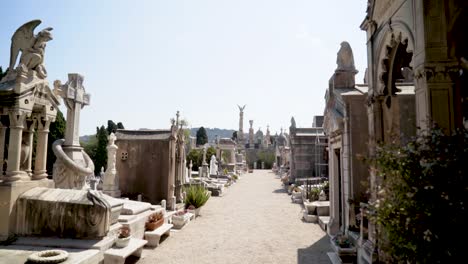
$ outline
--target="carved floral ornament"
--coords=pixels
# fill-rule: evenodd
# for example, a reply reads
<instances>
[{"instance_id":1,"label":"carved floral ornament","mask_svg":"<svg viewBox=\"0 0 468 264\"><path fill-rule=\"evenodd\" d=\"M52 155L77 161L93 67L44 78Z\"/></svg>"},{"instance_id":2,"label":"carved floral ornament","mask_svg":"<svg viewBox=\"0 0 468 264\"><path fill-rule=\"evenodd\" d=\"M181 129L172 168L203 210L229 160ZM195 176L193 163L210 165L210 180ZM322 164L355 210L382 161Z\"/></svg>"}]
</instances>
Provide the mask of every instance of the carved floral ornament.
<instances>
[{"instance_id":1,"label":"carved floral ornament","mask_svg":"<svg viewBox=\"0 0 468 264\"><path fill-rule=\"evenodd\" d=\"M427 65L419 68L415 70L415 79L420 80L418 79L424 78L428 81L437 82L451 82L459 76L460 71L460 67L458 63L454 62L455 63L449 63L444 65L442 64Z\"/></svg>"},{"instance_id":2,"label":"carved floral ornament","mask_svg":"<svg viewBox=\"0 0 468 264\"><path fill-rule=\"evenodd\" d=\"M383 98L380 97L385 96L384 88L388 85L388 75L393 66L394 58L396 54L396 50L400 44L406 46L406 53L413 53L414 47L414 39L406 24L402 22L398 21L393 22L389 20L385 28L375 37L373 41L378 48L373 52L377 53L374 56L377 67L378 82L369 86L374 88L368 91L367 105L369 106ZM368 25L374 27L373 32L375 32L376 24L374 21L369 21ZM372 84L372 80L368 81ZM410 65L412 67L411 62Z\"/></svg>"}]
</instances>

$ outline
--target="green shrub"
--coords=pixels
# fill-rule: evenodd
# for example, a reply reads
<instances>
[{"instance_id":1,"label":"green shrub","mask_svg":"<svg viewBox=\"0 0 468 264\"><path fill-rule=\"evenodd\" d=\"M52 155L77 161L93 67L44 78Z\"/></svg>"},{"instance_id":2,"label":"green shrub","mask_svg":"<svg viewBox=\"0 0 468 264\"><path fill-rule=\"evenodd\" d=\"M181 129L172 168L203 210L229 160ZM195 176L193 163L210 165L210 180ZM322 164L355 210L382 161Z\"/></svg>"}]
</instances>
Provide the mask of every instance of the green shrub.
<instances>
[{"instance_id":1,"label":"green shrub","mask_svg":"<svg viewBox=\"0 0 468 264\"><path fill-rule=\"evenodd\" d=\"M238 176L234 174L233 176L232 174L232 179L235 180L239 179L238 178Z\"/></svg>"},{"instance_id":2,"label":"green shrub","mask_svg":"<svg viewBox=\"0 0 468 264\"><path fill-rule=\"evenodd\" d=\"M308 199L311 201L317 201L319 198L320 193L322 189L321 187L311 187L308 193Z\"/></svg>"},{"instance_id":3,"label":"green shrub","mask_svg":"<svg viewBox=\"0 0 468 264\"><path fill-rule=\"evenodd\" d=\"M468 169L468 131L464 130L451 136L446 136L440 128L434 128L405 145L391 144L377 147L376 157L373 161L373 166L376 170L377 182L381 182L378 191L377 199L371 203L371 210L374 214L372 220L378 224L378 244L383 262L396 263L457 263L457 259L464 257L465 239L461 234L453 234L464 231L467 222L466 205L468 194L467 181Z\"/></svg>"},{"instance_id":4,"label":"green shrub","mask_svg":"<svg viewBox=\"0 0 468 264\"><path fill-rule=\"evenodd\" d=\"M198 185L191 185L185 189L186 193L186 196L184 201L186 209L190 206L195 206L193 207L198 208L202 206L206 203L210 196L209 192L202 186Z\"/></svg>"}]
</instances>

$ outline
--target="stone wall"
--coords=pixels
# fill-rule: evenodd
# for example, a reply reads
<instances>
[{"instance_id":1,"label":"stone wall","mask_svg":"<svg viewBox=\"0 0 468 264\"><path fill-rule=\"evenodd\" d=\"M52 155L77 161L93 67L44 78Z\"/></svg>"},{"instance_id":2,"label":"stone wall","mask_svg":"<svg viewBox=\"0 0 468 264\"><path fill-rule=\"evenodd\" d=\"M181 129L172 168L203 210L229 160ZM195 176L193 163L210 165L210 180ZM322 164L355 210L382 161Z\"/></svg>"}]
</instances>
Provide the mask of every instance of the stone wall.
<instances>
[{"instance_id":1,"label":"stone wall","mask_svg":"<svg viewBox=\"0 0 468 264\"><path fill-rule=\"evenodd\" d=\"M171 196L169 188L173 183L170 183L170 153L170 140L122 140L118 139L116 143L118 147L116 167L119 174L119 186L122 193L122 197L136 198L137 194L142 194L143 201L155 204L160 202L163 199L170 200Z\"/></svg>"},{"instance_id":2,"label":"stone wall","mask_svg":"<svg viewBox=\"0 0 468 264\"><path fill-rule=\"evenodd\" d=\"M261 161L265 161L265 169L271 169L273 164L275 161L275 148L273 147L268 147L270 148L260 149L245 149L246 154L246 158L247 164L249 168L253 168L254 166L254 162L257 161L257 169L261 169ZM271 160L270 162L270 158L271 156Z\"/></svg>"}]
</instances>

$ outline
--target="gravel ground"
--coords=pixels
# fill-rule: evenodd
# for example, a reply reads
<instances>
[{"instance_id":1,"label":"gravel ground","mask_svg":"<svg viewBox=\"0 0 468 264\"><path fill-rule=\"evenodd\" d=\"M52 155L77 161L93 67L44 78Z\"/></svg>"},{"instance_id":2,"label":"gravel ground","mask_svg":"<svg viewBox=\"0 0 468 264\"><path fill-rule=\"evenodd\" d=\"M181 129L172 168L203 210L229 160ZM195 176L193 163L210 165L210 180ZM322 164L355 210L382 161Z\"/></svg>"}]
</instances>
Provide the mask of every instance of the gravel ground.
<instances>
[{"instance_id":1,"label":"gravel ground","mask_svg":"<svg viewBox=\"0 0 468 264\"><path fill-rule=\"evenodd\" d=\"M143 256L138 262L143 264L156 263L192 263L196 264L209 263L298 263L302 264L309 263L320 264L329 262L326 252L331 251L329 240L326 235L317 224L302 222L301 217L301 205L292 203L290 198L284 190L279 179L271 171L255 169L254 173L246 174L221 197L212 197L201 210L201 216L179 231L174 232L155 249L144 249Z\"/></svg>"}]
</instances>

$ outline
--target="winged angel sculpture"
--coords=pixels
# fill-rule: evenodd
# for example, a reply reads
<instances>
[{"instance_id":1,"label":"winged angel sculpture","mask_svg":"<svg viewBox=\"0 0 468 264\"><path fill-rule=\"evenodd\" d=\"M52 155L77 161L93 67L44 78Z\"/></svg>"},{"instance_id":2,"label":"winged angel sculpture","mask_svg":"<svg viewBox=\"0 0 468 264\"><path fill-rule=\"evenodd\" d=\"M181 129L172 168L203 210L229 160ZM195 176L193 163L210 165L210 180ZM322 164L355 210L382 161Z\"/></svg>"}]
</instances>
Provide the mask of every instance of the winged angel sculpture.
<instances>
[{"instance_id":1,"label":"winged angel sculpture","mask_svg":"<svg viewBox=\"0 0 468 264\"><path fill-rule=\"evenodd\" d=\"M47 42L53 39L50 31L54 29L50 27L45 28L36 35L34 35L34 30L41 22L41 20L32 20L19 27L13 35L10 53L10 61L8 74L5 78L8 80L14 79L19 72L20 71L26 73L32 70L36 72L38 77L42 79L46 78L47 72L44 66L44 59L46 43ZM21 55L18 66L15 70L15 66L20 51L21 51Z\"/></svg>"}]
</instances>

